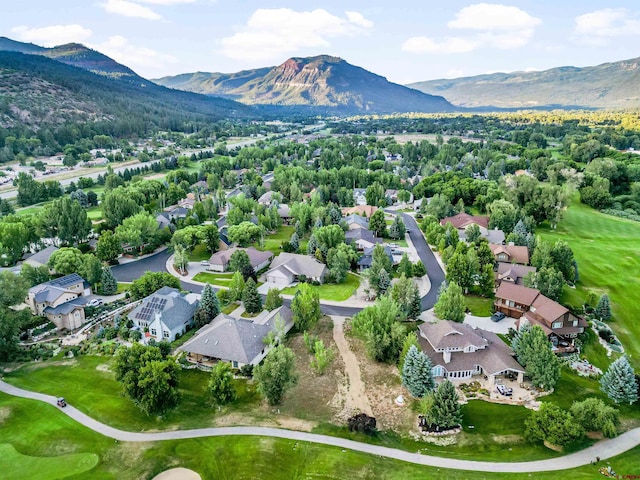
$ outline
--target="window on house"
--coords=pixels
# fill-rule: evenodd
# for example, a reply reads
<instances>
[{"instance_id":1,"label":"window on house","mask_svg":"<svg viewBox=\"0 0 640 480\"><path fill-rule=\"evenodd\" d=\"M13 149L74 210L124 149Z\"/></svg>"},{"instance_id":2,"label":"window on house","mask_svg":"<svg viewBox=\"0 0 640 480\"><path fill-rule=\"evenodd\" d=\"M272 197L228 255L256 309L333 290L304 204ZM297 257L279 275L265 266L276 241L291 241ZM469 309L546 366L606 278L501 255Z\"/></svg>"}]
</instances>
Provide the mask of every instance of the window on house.
<instances>
[{"instance_id":1,"label":"window on house","mask_svg":"<svg viewBox=\"0 0 640 480\"><path fill-rule=\"evenodd\" d=\"M163 331L163 337L165 338L169 338L170 334L170 332L168 331Z\"/></svg>"},{"instance_id":2,"label":"window on house","mask_svg":"<svg viewBox=\"0 0 640 480\"><path fill-rule=\"evenodd\" d=\"M515 305L514 301L510 300L507 300L506 302L507 306L512 307L516 306Z\"/></svg>"},{"instance_id":3,"label":"window on house","mask_svg":"<svg viewBox=\"0 0 640 480\"><path fill-rule=\"evenodd\" d=\"M150 331L151 335L156 336L157 334L157 333L156 329L151 329Z\"/></svg>"},{"instance_id":4,"label":"window on house","mask_svg":"<svg viewBox=\"0 0 640 480\"><path fill-rule=\"evenodd\" d=\"M236 361L232 361L232 367L234 368L238 368L238 362Z\"/></svg>"},{"instance_id":5,"label":"window on house","mask_svg":"<svg viewBox=\"0 0 640 480\"><path fill-rule=\"evenodd\" d=\"M578 326L579 322L578 320L574 320L573 322L573 326L576 327Z\"/></svg>"},{"instance_id":6,"label":"window on house","mask_svg":"<svg viewBox=\"0 0 640 480\"><path fill-rule=\"evenodd\" d=\"M554 322L551 327L555 329L562 328L563 324L562 320L557 322Z\"/></svg>"}]
</instances>

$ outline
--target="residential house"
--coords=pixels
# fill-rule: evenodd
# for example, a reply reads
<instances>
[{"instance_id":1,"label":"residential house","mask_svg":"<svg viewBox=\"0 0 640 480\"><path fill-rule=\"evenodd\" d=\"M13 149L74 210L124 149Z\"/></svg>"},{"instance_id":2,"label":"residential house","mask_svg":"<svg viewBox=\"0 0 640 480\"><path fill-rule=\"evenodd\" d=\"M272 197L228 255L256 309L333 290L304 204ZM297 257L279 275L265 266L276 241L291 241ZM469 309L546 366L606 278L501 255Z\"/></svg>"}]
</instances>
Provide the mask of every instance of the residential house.
<instances>
[{"instance_id":1,"label":"residential house","mask_svg":"<svg viewBox=\"0 0 640 480\"><path fill-rule=\"evenodd\" d=\"M174 205L167 207L159 214L171 221L173 220L182 219L187 217L190 211L189 209L183 206Z\"/></svg>"},{"instance_id":2,"label":"residential house","mask_svg":"<svg viewBox=\"0 0 640 480\"><path fill-rule=\"evenodd\" d=\"M508 245L499 245L491 244L489 245L497 262L512 263L527 265L529 264L529 252L527 246L517 246L510 242Z\"/></svg>"},{"instance_id":3,"label":"residential house","mask_svg":"<svg viewBox=\"0 0 640 480\"><path fill-rule=\"evenodd\" d=\"M53 253L58 252L58 248L52 245L51 245L25 259L24 263L28 264L36 268L42 266L48 266L48 262Z\"/></svg>"},{"instance_id":4,"label":"residential house","mask_svg":"<svg viewBox=\"0 0 640 480\"><path fill-rule=\"evenodd\" d=\"M359 271L363 271L371 267L373 260L373 256L374 246L364 249L363 254L358 261ZM385 254L388 256L393 265L398 263L394 257L392 250L390 246L385 244L383 246ZM387 272L391 275L393 272Z\"/></svg>"},{"instance_id":5,"label":"residential house","mask_svg":"<svg viewBox=\"0 0 640 480\"><path fill-rule=\"evenodd\" d=\"M221 312L212 322L198 330L199 331L179 349L188 353L187 359L196 363L222 361L231 363L232 368L240 368L245 365L258 365L270 350L272 346L265 342L269 335L276 330L276 321L279 316L284 323L284 329L287 333L293 326L291 310L284 305L274 310L262 312L254 319L234 318Z\"/></svg>"},{"instance_id":6,"label":"residential house","mask_svg":"<svg viewBox=\"0 0 640 480\"><path fill-rule=\"evenodd\" d=\"M450 223L457 229L460 240L466 240L466 229L473 225L477 225L482 237L487 238L490 244L497 244L501 245L505 239L505 235L503 231L496 229L491 230L488 228L489 218L484 216L473 216L463 212L462 212L452 217L447 217L441 220L440 223L443 227Z\"/></svg>"},{"instance_id":7,"label":"residential house","mask_svg":"<svg viewBox=\"0 0 640 480\"><path fill-rule=\"evenodd\" d=\"M188 193L186 198L180 200L177 204L178 207L188 209L186 210L191 210L193 209L196 202L195 195L192 193Z\"/></svg>"},{"instance_id":8,"label":"residential house","mask_svg":"<svg viewBox=\"0 0 640 480\"><path fill-rule=\"evenodd\" d=\"M274 197L274 195L278 192L268 191L259 197L258 202L258 204L268 206L270 206Z\"/></svg>"},{"instance_id":9,"label":"residential house","mask_svg":"<svg viewBox=\"0 0 640 480\"><path fill-rule=\"evenodd\" d=\"M507 282L519 285L524 285L524 278L531 272L536 273L536 268L534 267L511 263L499 262L496 273L496 284L497 288L502 282Z\"/></svg>"},{"instance_id":10,"label":"residential house","mask_svg":"<svg viewBox=\"0 0 640 480\"><path fill-rule=\"evenodd\" d=\"M396 204L398 201L398 190L392 189L386 189L384 195L387 200L387 204L388 203L392 205Z\"/></svg>"},{"instance_id":11,"label":"residential house","mask_svg":"<svg viewBox=\"0 0 640 480\"><path fill-rule=\"evenodd\" d=\"M359 205L365 205L367 204L366 197L366 189L360 188L353 188L353 193L354 205L358 206Z\"/></svg>"},{"instance_id":12,"label":"residential house","mask_svg":"<svg viewBox=\"0 0 640 480\"><path fill-rule=\"evenodd\" d=\"M324 278L328 271L326 266L314 258L304 255L282 252L272 261L270 268L265 274L268 285L278 288L284 288L299 280L302 276L309 281L316 281L323 284Z\"/></svg>"},{"instance_id":13,"label":"residential house","mask_svg":"<svg viewBox=\"0 0 640 480\"><path fill-rule=\"evenodd\" d=\"M255 272L257 272L268 266L274 255L269 251L260 251L252 247L247 248L233 247L226 250L218 251L211 256L207 268L209 270L220 272L224 272L228 270L229 262L233 254L238 251L243 251L247 253L251 265Z\"/></svg>"},{"instance_id":14,"label":"residential house","mask_svg":"<svg viewBox=\"0 0 640 480\"><path fill-rule=\"evenodd\" d=\"M180 335L184 334L187 328L191 323L198 305L197 297L193 294L183 294L179 290L165 286L144 299L128 316L137 327L145 331L145 339L153 338L157 341L165 341L172 342Z\"/></svg>"},{"instance_id":15,"label":"residential house","mask_svg":"<svg viewBox=\"0 0 640 480\"><path fill-rule=\"evenodd\" d=\"M368 205L359 205L352 207L346 207L342 208L342 215L347 216L354 214L359 215L363 217L370 218L378 209L377 207Z\"/></svg>"},{"instance_id":16,"label":"residential house","mask_svg":"<svg viewBox=\"0 0 640 480\"><path fill-rule=\"evenodd\" d=\"M369 227L369 223L368 219L359 215L355 214L350 214L352 215L347 216L344 220L349 230L357 229L361 228L368 229Z\"/></svg>"},{"instance_id":17,"label":"residential house","mask_svg":"<svg viewBox=\"0 0 640 480\"><path fill-rule=\"evenodd\" d=\"M502 282L496 292L494 305L496 310L518 319L516 325L518 329L527 324L538 325L544 330L557 353L575 351L574 341L587 325L583 318L573 315L567 308L543 295L538 290L507 282Z\"/></svg>"},{"instance_id":18,"label":"residential house","mask_svg":"<svg viewBox=\"0 0 640 480\"><path fill-rule=\"evenodd\" d=\"M277 209L277 213L281 218L283 222L283 224L287 225L291 223L292 217L289 205L285 204L280 204Z\"/></svg>"},{"instance_id":19,"label":"residential house","mask_svg":"<svg viewBox=\"0 0 640 480\"><path fill-rule=\"evenodd\" d=\"M362 251L366 249L374 247L377 244L383 243L383 239L376 237L374 233L365 228L354 228L356 229L351 229L345 232L345 243L355 245L357 250Z\"/></svg>"},{"instance_id":20,"label":"residential house","mask_svg":"<svg viewBox=\"0 0 640 480\"><path fill-rule=\"evenodd\" d=\"M87 302L85 297L91 294L91 288L79 274L73 273L38 285L30 288L25 302L35 316L43 316L56 325L58 329L74 330L80 327L85 321L84 308Z\"/></svg>"},{"instance_id":21,"label":"residential house","mask_svg":"<svg viewBox=\"0 0 640 480\"><path fill-rule=\"evenodd\" d=\"M414 200L413 205L414 212L415 211L419 211L421 208L423 204L423 203L426 199L424 197L419 199Z\"/></svg>"},{"instance_id":22,"label":"residential house","mask_svg":"<svg viewBox=\"0 0 640 480\"><path fill-rule=\"evenodd\" d=\"M498 376L509 375L517 375L518 382L522 383L524 376L524 369L516 360L510 347L494 333L465 324L444 320L436 323L425 323L419 326L419 344L423 352L430 358L432 365L432 373L435 379L446 378L452 380L467 380L478 375L484 375L490 378L492 385Z\"/></svg>"}]
</instances>

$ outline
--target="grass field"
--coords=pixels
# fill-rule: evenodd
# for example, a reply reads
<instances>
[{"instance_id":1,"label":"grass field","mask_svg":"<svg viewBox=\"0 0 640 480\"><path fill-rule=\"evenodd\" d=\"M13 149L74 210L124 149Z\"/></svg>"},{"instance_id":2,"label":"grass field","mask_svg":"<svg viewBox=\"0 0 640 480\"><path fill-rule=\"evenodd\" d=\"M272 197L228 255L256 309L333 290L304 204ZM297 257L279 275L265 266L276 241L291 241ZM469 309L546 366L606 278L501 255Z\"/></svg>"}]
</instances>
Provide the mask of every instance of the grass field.
<instances>
[{"instance_id":1,"label":"grass field","mask_svg":"<svg viewBox=\"0 0 640 480\"><path fill-rule=\"evenodd\" d=\"M189 255L189 261L194 262L199 262L203 260L209 260L211 254L208 250L206 244L198 244Z\"/></svg>"},{"instance_id":2,"label":"grass field","mask_svg":"<svg viewBox=\"0 0 640 480\"><path fill-rule=\"evenodd\" d=\"M320 300L341 301L347 300L359 287L360 281L359 277L351 273L348 273L345 282L338 284L324 284L316 286L311 285L311 288L318 291ZM290 295L294 295L298 289L298 285L280 290L282 294Z\"/></svg>"},{"instance_id":3,"label":"grass field","mask_svg":"<svg viewBox=\"0 0 640 480\"><path fill-rule=\"evenodd\" d=\"M492 315L493 298L488 298L472 295L465 295L465 304L470 311L473 316L487 317Z\"/></svg>"},{"instance_id":4,"label":"grass field","mask_svg":"<svg viewBox=\"0 0 640 480\"><path fill-rule=\"evenodd\" d=\"M283 225L273 234L265 237L263 247L261 247L259 242L255 242L251 245L259 250L267 251L271 251L276 256L282 252L281 247L282 242L288 242L295 229L293 226L289 226Z\"/></svg>"},{"instance_id":5,"label":"grass field","mask_svg":"<svg viewBox=\"0 0 640 480\"><path fill-rule=\"evenodd\" d=\"M5 478L36 478L40 480L54 480L81 474L94 468L100 459L96 453L79 453L49 457L40 457L24 455L17 452L13 445L9 444L0 444L0 470Z\"/></svg>"},{"instance_id":6,"label":"grass field","mask_svg":"<svg viewBox=\"0 0 640 480\"><path fill-rule=\"evenodd\" d=\"M203 480L232 479L237 480L261 478L265 480L289 478L343 479L357 480L364 479L415 480L427 478L437 480L481 480L485 479L514 480L536 479L553 480L558 478L559 472L510 474L474 472L419 466L336 448L277 439L254 437L225 437L145 443L119 443L97 434L79 425L50 405L0 394L0 411L3 415L0 442L12 445L19 454L30 457L6 457L0 460L5 478L18 478L22 480L39 480L45 478L78 478L131 480L136 479L150 479L164 470L178 466L192 469L199 473ZM611 460L612 467L621 475L631 475L640 471L640 446ZM46 476L48 472L42 470L34 471L33 457L44 457L50 460L60 457L65 460L74 459L74 465L68 464L63 476ZM581 480L589 480L600 477L595 466L587 466L561 472L562 477ZM89 471L72 471L73 466L78 466L76 454L81 454L86 459L98 457L97 464ZM510 448L505 444L505 452Z\"/></svg>"},{"instance_id":7,"label":"grass field","mask_svg":"<svg viewBox=\"0 0 640 480\"><path fill-rule=\"evenodd\" d=\"M565 240L573 250L578 264L580 278L576 290L566 287L562 301L575 307L582 305L589 297L590 291L598 297L603 293L608 293L612 302L614 318L611 323L614 331L619 337L636 369L640 368L640 291L640 223L605 215L575 201L573 202L556 230L542 229L536 230L542 238L549 241Z\"/></svg>"},{"instance_id":8,"label":"grass field","mask_svg":"<svg viewBox=\"0 0 640 480\"><path fill-rule=\"evenodd\" d=\"M117 293L119 294L128 291L131 285L131 283L118 283L117 286Z\"/></svg>"},{"instance_id":9,"label":"grass field","mask_svg":"<svg viewBox=\"0 0 640 480\"><path fill-rule=\"evenodd\" d=\"M209 283L213 285L228 287L231 282L233 275L232 273L218 273L200 272L193 277L194 280L200 282L205 283Z\"/></svg>"}]
</instances>

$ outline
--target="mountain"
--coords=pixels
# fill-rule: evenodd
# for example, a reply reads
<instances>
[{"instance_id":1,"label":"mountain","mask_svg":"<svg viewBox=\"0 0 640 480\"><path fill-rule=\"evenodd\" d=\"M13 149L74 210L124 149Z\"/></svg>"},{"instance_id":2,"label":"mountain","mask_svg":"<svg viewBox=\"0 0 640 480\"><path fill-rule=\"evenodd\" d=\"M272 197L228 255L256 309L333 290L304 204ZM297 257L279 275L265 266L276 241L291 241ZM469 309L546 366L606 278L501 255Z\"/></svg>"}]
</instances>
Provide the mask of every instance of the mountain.
<instances>
[{"instance_id":1,"label":"mountain","mask_svg":"<svg viewBox=\"0 0 640 480\"><path fill-rule=\"evenodd\" d=\"M443 97L430 95L390 82L385 78L348 63L340 58L324 55L306 58L291 58L279 66L248 70L230 74L198 72L152 80L161 85L204 94L224 96L247 104L290 106L309 106L326 111L349 113L428 112L451 111L455 108Z\"/></svg>"},{"instance_id":2,"label":"mountain","mask_svg":"<svg viewBox=\"0 0 640 480\"><path fill-rule=\"evenodd\" d=\"M89 48L81 44L73 43L47 48L28 43L19 42L5 37L0 37L0 51L9 51L27 54L41 55L63 63L81 68L101 75L110 76L116 78L123 78L127 80L136 82L142 80L136 73L129 68L119 63L107 56L95 50Z\"/></svg>"},{"instance_id":3,"label":"mountain","mask_svg":"<svg viewBox=\"0 0 640 480\"><path fill-rule=\"evenodd\" d=\"M100 127L114 135L143 134L152 126L164 129L180 126L182 122L206 121L232 117L246 117L253 114L251 108L234 101L165 88L135 75L98 74L39 54L25 54L16 52L0 51L0 127L7 128L27 127L35 130L48 126L57 126L89 121L109 123ZM66 47L55 50L65 59L77 49ZM84 65L96 66L89 56ZM73 62L81 61L78 56Z\"/></svg>"},{"instance_id":4,"label":"mountain","mask_svg":"<svg viewBox=\"0 0 640 480\"><path fill-rule=\"evenodd\" d=\"M461 78L436 80L413 83L406 86L431 94L443 95L456 106L467 107L483 107L490 106L504 108L557 107L610 108L640 108L640 58L587 67L561 67L543 71L530 72L497 73Z\"/></svg>"}]
</instances>

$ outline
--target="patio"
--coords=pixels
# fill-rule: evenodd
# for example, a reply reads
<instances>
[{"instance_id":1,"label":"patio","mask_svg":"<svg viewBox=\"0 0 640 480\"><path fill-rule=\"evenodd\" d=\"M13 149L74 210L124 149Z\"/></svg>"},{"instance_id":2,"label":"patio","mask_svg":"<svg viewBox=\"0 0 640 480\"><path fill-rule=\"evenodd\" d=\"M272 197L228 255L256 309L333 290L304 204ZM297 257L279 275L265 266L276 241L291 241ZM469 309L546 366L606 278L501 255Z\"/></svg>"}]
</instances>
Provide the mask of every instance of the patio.
<instances>
[{"instance_id":1,"label":"patio","mask_svg":"<svg viewBox=\"0 0 640 480\"><path fill-rule=\"evenodd\" d=\"M516 379L511 379L503 376L495 378L495 384L490 376L486 378L481 374L470 379L464 380L452 380L460 396L465 402L469 399L475 398L484 400L495 403L514 405L521 405L533 409L537 409L538 405L537 399L541 393L528 382L519 383ZM499 383L512 390L512 396L506 396L501 394L496 390ZM470 385L475 384L474 388L461 387L463 384ZM483 390L489 393L484 395Z\"/></svg>"}]
</instances>

